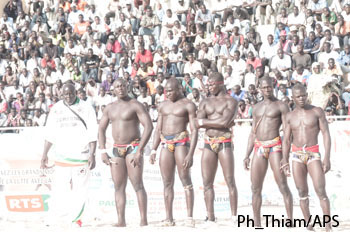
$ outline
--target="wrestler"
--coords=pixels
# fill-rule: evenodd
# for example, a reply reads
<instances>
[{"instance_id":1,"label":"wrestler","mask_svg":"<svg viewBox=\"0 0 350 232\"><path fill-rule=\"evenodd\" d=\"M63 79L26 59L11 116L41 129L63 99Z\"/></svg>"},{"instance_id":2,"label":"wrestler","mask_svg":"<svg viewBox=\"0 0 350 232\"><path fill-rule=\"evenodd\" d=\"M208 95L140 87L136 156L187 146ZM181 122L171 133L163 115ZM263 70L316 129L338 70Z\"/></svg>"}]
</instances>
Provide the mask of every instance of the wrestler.
<instances>
[{"instance_id":1,"label":"wrestler","mask_svg":"<svg viewBox=\"0 0 350 232\"><path fill-rule=\"evenodd\" d=\"M229 190L229 195L232 218L236 221L237 209L237 192L234 175L234 167L233 146L231 138L231 133L230 129L233 125L235 115L237 111L237 101L227 94L222 74L215 72L210 75L208 81L209 85L209 89L211 96L205 99L200 103L197 115L198 120L196 122L197 128L206 128L205 137L205 145L202 156L201 165L204 190L204 195L207 212L207 217L208 221L215 221L214 206L214 199L215 195L213 185L217 169L218 161L220 162L225 180Z\"/></svg>"},{"instance_id":2,"label":"wrestler","mask_svg":"<svg viewBox=\"0 0 350 232\"><path fill-rule=\"evenodd\" d=\"M321 207L324 215L330 216L330 205L325 188L325 175L330 169L330 156L331 140L327 121L324 112L321 108L306 104L307 94L303 85L298 84L294 86L292 93L292 97L297 107L286 116L286 124L283 142L283 159L281 163L281 167L286 175L290 175L290 169L288 164L290 147L292 148L291 157L293 164L292 170L294 179L300 198L300 206L305 220L308 220L310 216L308 193L307 174L309 173L312 179L315 191L319 198ZM320 131L322 132L325 151L325 155L322 163L318 142L318 135ZM332 229L329 223L326 228L327 232ZM307 229L314 230L310 225Z\"/></svg>"},{"instance_id":3,"label":"wrestler","mask_svg":"<svg viewBox=\"0 0 350 232\"><path fill-rule=\"evenodd\" d=\"M142 176L143 172L143 150L151 135L153 127L150 117L143 105L136 100L129 97L127 93L127 84L125 80L120 78L114 82L114 90L118 100L106 106L99 124L99 146L101 150L102 161L106 164L110 166L115 189L115 198L118 217L118 222L115 226L126 226L125 217L125 211L126 197L125 190L128 176L136 193L141 216L141 226L147 225L147 196L144 188ZM113 149L111 153L106 150L106 130L109 123L111 123L112 129L112 135L114 142ZM144 129L141 137L139 128L141 122Z\"/></svg>"},{"instance_id":4,"label":"wrestler","mask_svg":"<svg viewBox=\"0 0 350 232\"><path fill-rule=\"evenodd\" d=\"M164 197L166 213L166 218L163 222L163 226L171 226L175 225L173 218L174 180L176 166L179 176L185 191L187 210L187 216L186 225L193 227L194 225L193 215L194 195L190 173L190 169L193 163L193 158L198 136L198 131L195 125L196 109L195 105L183 95L181 85L174 77L167 81L165 88L168 100L161 103L158 110L159 112L156 130L154 134L153 147L149 163L154 164L156 157L156 150L161 142L162 148L160 158L160 168L164 186ZM191 132L191 137L186 129L188 124L190 124Z\"/></svg>"},{"instance_id":5,"label":"wrestler","mask_svg":"<svg viewBox=\"0 0 350 232\"><path fill-rule=\"evenodd\" d=\"M288 186L286 177L279 169L282 158L282 144L279 132L280 126L285 124L285 117L289 110L288 106L274 97L272 81L269 77L264 77L260 79L260 88L264 98L264 100L253 106L253 120L252 129L248 141L246 156L244 160L244 168L249 171L250 155L254 148L254 154L251 164L252 200L252 204L254 216L254 226L261 227L261 212L262 198L261 194L264 180L269 162L273 172L275 180L283 196L288 218L292 219L293 204L292 195Z\"/></svg>"}]
</instances>

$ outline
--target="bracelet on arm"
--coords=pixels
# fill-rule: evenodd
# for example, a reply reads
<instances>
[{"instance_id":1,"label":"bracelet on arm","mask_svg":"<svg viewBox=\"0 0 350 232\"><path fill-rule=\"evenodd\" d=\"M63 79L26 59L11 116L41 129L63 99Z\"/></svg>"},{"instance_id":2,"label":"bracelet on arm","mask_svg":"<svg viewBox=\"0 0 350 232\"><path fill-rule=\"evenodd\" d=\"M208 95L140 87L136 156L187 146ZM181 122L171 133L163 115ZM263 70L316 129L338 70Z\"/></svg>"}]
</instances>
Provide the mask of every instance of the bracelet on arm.
<instances>
[{"instance_id":1,"label":"bracelet on arm","mask_svg":"<svg viewBox=\"0 0 350 232\"><path fill-rule=\"evenodd\" d=\"M201 126L203 126L203 119L199 119L198 121L198 125Z\"/></svg>"},{"instance_id":2,"label":"bracelet on arm","mask_svg":"<svg viewBox=\"0 0 350 232\"><path fill-rule=\"evenodd\" d=\"M105 149L99 149L101 154L106 153L107 153L108 150L104 148Z\"/></svg>"}]
</instances>

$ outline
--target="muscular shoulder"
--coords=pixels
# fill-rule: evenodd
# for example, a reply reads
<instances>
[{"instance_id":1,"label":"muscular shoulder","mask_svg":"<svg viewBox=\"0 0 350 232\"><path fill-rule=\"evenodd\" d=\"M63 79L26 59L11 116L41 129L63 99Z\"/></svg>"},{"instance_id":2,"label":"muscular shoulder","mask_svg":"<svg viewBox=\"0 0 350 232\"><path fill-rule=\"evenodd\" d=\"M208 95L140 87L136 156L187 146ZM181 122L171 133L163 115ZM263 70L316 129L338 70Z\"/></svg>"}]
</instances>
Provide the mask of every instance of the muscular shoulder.
<instances>
[{"instance_id":1,"label":"muscular shoulder","mask_svg":"<svg viewBox=\"0 0 350 232\"><path fill-rule=\"evenodd\" d=\"M286 113L290 112L288 105L283 102L279 100L276 102L281 112L282 113L288 114Z\"/></svg>"},{"instance_id":2,"label":"muscular shoulder","mask_svg":"<svg viewBox=\"0 0 350 232\"><path fill-rule=\"evenodd\" d=\"M197 111L195 110L197 109L195 104L190 100L186 98L185 98L183 99L182 100L184 105L189 113Z\"/></svg>"},{"instance_id":3,"label":"muscular shoulder","mask_svg":"<svg viewBox=\"0 0 350 232\"><path fill-rule=\"evenodd\" d=\"M323 109L319 107L313 106L311 107L313 107L312 110L315 114L316 115L319 117L325 117L325 114Z\"/></svg>"}]
</instances>

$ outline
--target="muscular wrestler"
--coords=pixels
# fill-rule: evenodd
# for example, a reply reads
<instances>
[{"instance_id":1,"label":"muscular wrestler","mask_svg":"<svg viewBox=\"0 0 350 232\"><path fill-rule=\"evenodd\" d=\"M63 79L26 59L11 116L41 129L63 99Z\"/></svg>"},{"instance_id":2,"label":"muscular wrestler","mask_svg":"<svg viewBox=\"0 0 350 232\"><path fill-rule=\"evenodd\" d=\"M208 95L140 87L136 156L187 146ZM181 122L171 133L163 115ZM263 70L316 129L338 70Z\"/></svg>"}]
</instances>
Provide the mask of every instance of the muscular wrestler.
<instances>
[{"instance_id":1,"label":"muscular wrestler","mask_svg":"<svg viewBox=\"0 0 350 232\"><path fill-rule=\"evenodd\" d=\"M252 198L252 204L254 216L254 225L261 228L261 212L262 198L261 194L264 180L269 162L273 172L275 180L283 196L288 218L292 219L293 202L292 195L288 186L286 177L280 170L280 163L282 159L282 142L279 133L280 126L285 124L285 117L289 110L288 106L274 97L272 81L269 77L260 78L260 88L264 97L264 100L253 106L253 119L252 130L249 137L246 155L244 162L244 168L249 171L250 155L254 148L254 153L251 165Z\"/></svg>"},{"instance_id":2,"label":"muscular wrestler","mask_svg":"<svg viewBox=\"0 0 350 232\"><path fill-rule=\"evenodd\" d=\"M290 175L289 163L288 165L290 146L292 147L292 154L293 165L292 170L294 179L300 198L300 206L305 219L308 220L310 216L308 193L307 174L309 173L312 179L315 191L319 198L321 207L324 214L330 216L330 205L325 188L325 175L330 169L330 156L331 140L327 121L324 112L321 108L306 104L307 94L303 85L295 85L292 91L292 97L297 107L286 116L286 125L283 142L283 159L281 163L281 167L286 175ZM320 131L322 132L325 151L325 157L321 163L321 156L319 152L318 135ZM329 223L326 228L327 232L332 229ZM310 225L308 230L314 230Z\"/></svg>"},{"instance_id":3,"label":"muscular wrestler","mask_svg":"<svg viewBox=\"0 0 350 232\"><path fill-rule=\"evenodd\" d=\"M114 82L114 90L118 100L106 106L99 124L99 146L102 151L102 160L105 164L110 166L115 189L115 198L118 217L118 222L115 226L126 226L125 217L125 209L126 197L125 190L128 176L132 184L136 193L141 216L141 226L147 225L147 196L144 188L142 176L143 172L143 150L151 135L153 127L150 117L143 105L136 100L129 97L127 93L127 82L123 79L119 79ZM106 140L106 130L110 121L112 126L112 136L114 140L113 151L109 154L105 148ZM139 128L140 122L144 128L144 130L141 137Z\"/></svg>"},{"instance_id":4,"label":"muscular wrestler","mask_svg":"<svg viewBox=\"0 0 350 232\"><path fill-rule=\"evenodd\" d=\"M205 99L200 103L197 115L198 120L196 122L197 128L206 128L205 137L205 146L203 152L201 163L202 174L204 189L204 195L207 212L208 221L215 221L214 208L214 199L215 195L213 185L217 169L218 161L219 160L222 168L224 177L229 190L229 195L232 218L236 221L237 209L237 192L234 175L234 165L233 148L230 129L233 125L235 114L237 111L237 101L228 95L227 96L222 74L215 72L210 75L208 82L209 84L209 89L211 96Z\"/></svg>"},{"instance_id":5,"label":"muscular wrestler","mask_svg":"<svg viewBox=\"0 0 350 232\"><path fill-rule=\"evenodd\" d=\"M181 91L182 87L176 79L173 78L168 80L165 87L168 100L161 103L159 107L159 112L157 124L157 128L154 135L153 149L151 153L150 162L154 164L156 156L156 151L160 143L162 144L160 160L160 168L164 186L164 197L166 213L166 220L164 220L164 226L171 226L175 225L173 218L173 210L172 210L174 195L174 184L175 166L177 168L180 179L185 190L187 209L187 216L186 225L194 227L193 212L194 196L192 182L190 174L190 168L193 162L193 158L198 136L198 131L195 125L196 107L192 102L185 97ZM191 137L186 130L188 123L190 123Z\"/></svg>"}]
</instances>

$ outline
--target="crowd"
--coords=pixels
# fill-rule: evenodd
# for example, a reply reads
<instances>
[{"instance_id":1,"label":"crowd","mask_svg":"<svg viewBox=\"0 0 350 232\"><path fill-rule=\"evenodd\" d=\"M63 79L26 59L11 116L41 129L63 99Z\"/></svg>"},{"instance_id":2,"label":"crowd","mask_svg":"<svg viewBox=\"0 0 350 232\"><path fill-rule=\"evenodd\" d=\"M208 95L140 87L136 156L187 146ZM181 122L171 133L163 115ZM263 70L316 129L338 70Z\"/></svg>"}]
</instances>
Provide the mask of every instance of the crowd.
<instances>
[{"instance_id":1,"label":"crowd","mask_svg":"<svg viewBox=\"0 0 350 232\"><path fill-rule=\"evenodd\" d=\"M239 101L238 118L245 119L252 117L251 106L262 100L258 80L266 75L273 77L276 98L286 102L292 110L295 105L291 99L291 87L299 82L306 86L310 103L323 108L328 115L349 115L350 89L348 76L350 69L350 0L211 0L163 0L109 0L106 4L93 0L10 0L5 4L0 22L0 127L43 126L51 106L62 98L62 87L65 82L74 82L79 98L89 102L94 108L99 119L105 106L116 99L112 83L119 78L123 78L129 82L129 95L143 103L147 107L153 121L157 121L157 105L165 100L164 87L167 79L175 77L181 80L184 94L198 106L199 102L208 95L207 79L211 72L216 71L223 73L228 94ZM275 25L272 33L262 36L257 32Z\"/></svg>"}]
</instances>

